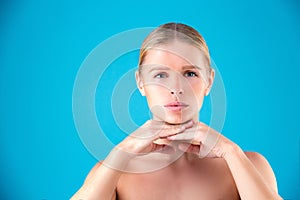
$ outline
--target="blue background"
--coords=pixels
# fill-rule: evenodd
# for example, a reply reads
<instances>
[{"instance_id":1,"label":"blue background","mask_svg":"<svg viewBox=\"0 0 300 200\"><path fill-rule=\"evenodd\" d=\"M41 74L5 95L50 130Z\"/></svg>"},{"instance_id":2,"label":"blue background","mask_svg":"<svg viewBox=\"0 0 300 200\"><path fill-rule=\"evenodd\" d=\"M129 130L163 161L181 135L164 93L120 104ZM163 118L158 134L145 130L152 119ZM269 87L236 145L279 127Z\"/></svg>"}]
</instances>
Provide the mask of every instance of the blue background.
<instances>
[{"instance_id":1,"label":"blue background","mask_svg":"<svg viewBox=\"0 0 300 200\"><path fill-rule=\"evenodd\" d=\"M299 79L300 65L300 3L295 0L254 0L246 2L238 1L148 1L144 3L140 1L103 1L49 1L1 1L0 8L0 122L1 166L0 175L1 179L0 192L1 199L68 199L79 187L91 167L95 164L96 160L85 148L80 140L73 121L72 110L72 90L77 71L87 54L102 41L115 34L132 28L154 26L171 21L183 22L193 26L203 34L210 48L211 54L221 72L226 87L227 103L227 114L223 134L239 144L243 149L260 152L268 159L276 175L280 194L287 199L300 199L300 141L298 125L300 109ZM109 125L114 126L114 121L107 121Z\"/></svg>"}]
</instances>

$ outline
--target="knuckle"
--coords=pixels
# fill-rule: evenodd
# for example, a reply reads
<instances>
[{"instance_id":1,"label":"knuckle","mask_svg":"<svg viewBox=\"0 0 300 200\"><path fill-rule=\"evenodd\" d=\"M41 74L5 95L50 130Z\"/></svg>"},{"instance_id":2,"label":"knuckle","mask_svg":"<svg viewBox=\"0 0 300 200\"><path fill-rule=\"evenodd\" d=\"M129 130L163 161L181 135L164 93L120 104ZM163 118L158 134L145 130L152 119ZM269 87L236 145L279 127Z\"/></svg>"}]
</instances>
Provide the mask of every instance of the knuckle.
<instances>
[{"instance_id":1,"label":"knuckle","mask_svg":"<svg viewBox=\"0 0 300 200\"><path fill-rule=\"evenodd\" d=\"M175 126L173 130L175 131L173 132L180 132L184 130L186 128L182 125L178 125L176 128Z\"/></svg>"}]
</instances>

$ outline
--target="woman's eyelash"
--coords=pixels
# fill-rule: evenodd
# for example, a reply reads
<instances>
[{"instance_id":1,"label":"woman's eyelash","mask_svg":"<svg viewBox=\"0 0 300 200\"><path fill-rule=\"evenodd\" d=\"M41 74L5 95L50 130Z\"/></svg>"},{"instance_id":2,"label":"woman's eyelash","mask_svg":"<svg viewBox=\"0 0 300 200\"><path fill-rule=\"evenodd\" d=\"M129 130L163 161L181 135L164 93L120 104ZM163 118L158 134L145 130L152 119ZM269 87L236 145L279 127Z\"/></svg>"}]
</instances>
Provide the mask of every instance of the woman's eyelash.
<instances>
[{"instance_id":1,"label":"woman's eyelash","mask_svg":"<svg viewBox=\"0 0 300 200\"><path fill-rule=\"evenodd\" d=\"M198 77L198 74L196 72L192 71L187 71L183 74L187 77Z\"/></svg>"},{"instance_id":2,"label":"woman's eyelash","mask_svg":"<svg viewBox=\"0 0 300 200\"><path fill-rule=\"evenodd\" d=\"M186 77L198 77L198 73L193 71L187 71L182 74ZM154 78L167 78L169 77L167 73L163 72L161 72L156 74L155 73Z\"/></svg>"},{"instance_id":3,"label":"woman's eyelash","mask_svg":"<svg viewBox=\"0 0 300 200\"><path fill-rule=\"evenodd\" d=\"M155 75L154 78L166 78L169 76L165 73L159 73Z\"/></svg>"}]
</instances>

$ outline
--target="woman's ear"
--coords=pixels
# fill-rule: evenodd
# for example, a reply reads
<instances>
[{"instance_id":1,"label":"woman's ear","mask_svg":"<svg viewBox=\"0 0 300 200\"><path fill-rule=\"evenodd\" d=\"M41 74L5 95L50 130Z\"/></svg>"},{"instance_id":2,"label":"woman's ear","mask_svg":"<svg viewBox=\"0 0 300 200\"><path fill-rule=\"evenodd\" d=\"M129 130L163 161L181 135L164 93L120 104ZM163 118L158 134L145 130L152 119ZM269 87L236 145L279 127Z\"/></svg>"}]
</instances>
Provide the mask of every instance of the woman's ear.
<instances>
[{"instance_id":1,"label":"woman's ear","mask_svg":"<svg viewBox=\"0 0 300 200\"><path fill-rule=\"evenodd\" d=\"M206 97L209 93L211 89L215 76L215 70L211 68L208 81L208 85L205 90L205 95Z\"/></svg>"},{"instance_id":2,"label":"woman's ear","mask_svg":"<svg viewBox=\"0 0 300 200\"><path fill-rule=\"evenodd\" d=\"M136 83L139 90L142 96L145 96L144 85L143 87L142 77L141 79L139 71L136 71L135 73Z\"/></svg>"}]
</instances>

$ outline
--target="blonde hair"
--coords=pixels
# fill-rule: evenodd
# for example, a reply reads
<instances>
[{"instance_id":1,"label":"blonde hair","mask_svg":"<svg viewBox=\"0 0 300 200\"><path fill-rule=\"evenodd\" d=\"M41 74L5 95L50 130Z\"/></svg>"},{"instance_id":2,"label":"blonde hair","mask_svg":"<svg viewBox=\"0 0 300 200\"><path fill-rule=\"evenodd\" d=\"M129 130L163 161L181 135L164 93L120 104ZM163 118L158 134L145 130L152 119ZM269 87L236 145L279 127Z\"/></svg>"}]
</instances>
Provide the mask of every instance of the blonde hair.
<instances>
[{"instance_id":1,"label":"blonde hair","mask_svg":"<svg viewBox=\"0 0 300 200\"><path fill-rule=\"evenodd\" d=\"M180 23L167 23L162 25L161 25L150 33L145 39L142 44L140 51L139 58L139 72L141 69L141 67L149 49L172 42L172 41L177 40L190 44L197 48L203 52L208 62L208 63L210 67L210 56L208 47L204 39L197 30L196 30L190 26Z\"/></svg>"}]
</instances>

